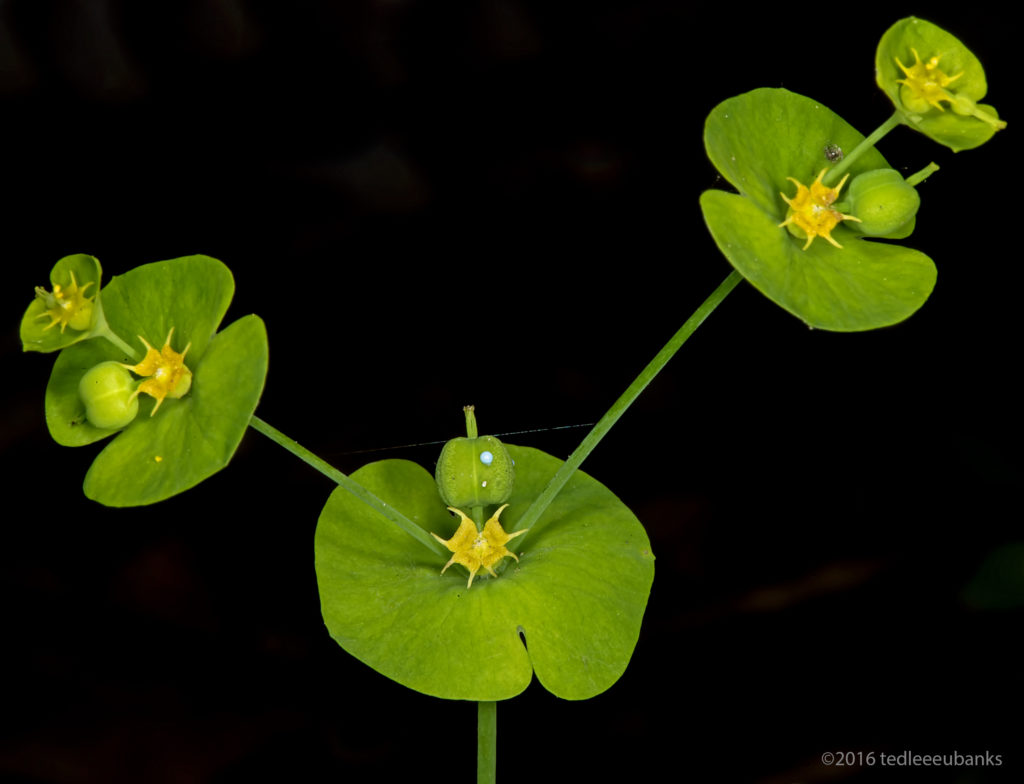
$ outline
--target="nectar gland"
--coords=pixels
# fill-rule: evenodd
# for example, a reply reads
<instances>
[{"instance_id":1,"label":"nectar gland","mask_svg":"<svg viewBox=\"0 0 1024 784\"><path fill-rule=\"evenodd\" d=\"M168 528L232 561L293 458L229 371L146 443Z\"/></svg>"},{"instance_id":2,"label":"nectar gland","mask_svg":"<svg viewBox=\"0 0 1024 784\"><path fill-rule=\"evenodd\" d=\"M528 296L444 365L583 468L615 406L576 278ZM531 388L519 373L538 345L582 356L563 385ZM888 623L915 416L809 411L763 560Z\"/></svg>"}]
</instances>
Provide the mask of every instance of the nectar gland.
<instances>
[{"instance_id":1,"label":"nectar gland","mask_svg":"<svg viewBox=\"0 0 1024 784\"><path fill-rule=\"evenodd\" d=\"M781 193L779 194L790 207L786 218L778 227L790 227L791 233L801 238L806 237L805 250L810 246L815 237L822 237L838 249L842 247L831 235L831 231L843 220L861 220L853 216L841 213L831 207L849 176L845 175L836 188L831 188L822 184L822 178L828 169L822 169L810 186L805 186L793 177L788 177L797 187L797 192L792 199Z\"/></svg>"},{"instance_id":2,"label":"nectar gland","mask_svg":"<svg viewBox=\"0 0 1024 784\"><path fill-rule=\"evenodd\" d=\"M469 571L467 588L471 587L474 577L481 567L485 568L492 576L497 577L492 567L508 555L518 561L518 557L504 546L511 540L525 533L527 529L510 534L505 532L498 519L501 513L509 504L503 504L486 523L482 531L478 531L472 520L461 511L453 507L447 508L461 518L459 527L451 538L446 540L435 534L430 534L454 553L442 570L442 574L454 563L463 564Z\"/></svg>"}]
</instances>

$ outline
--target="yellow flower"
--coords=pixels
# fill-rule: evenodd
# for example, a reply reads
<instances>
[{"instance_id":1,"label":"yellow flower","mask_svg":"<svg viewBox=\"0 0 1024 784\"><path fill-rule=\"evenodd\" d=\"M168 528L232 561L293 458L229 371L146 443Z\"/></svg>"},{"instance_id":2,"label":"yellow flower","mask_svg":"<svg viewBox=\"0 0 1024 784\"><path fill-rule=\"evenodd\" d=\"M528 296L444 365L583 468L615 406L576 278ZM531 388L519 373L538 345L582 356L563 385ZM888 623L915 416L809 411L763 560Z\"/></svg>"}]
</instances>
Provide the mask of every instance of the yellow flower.
<instances>
[{"instance_id":1,"label":"yellow flower","mask_svg":"<svg viewBox=\"0 0 1024 784\"><path fill-rule=\"evenodd\" d=\"M842 214L831 207L850 174L845 175L836 188L831 188L822 184L822 179L827 169L822 169L809 188L792 177L787 178L797 185L797 194L791 199L780 193L783 199L790 207L786 218L778 227L791 226L791 232L801 238L806 236L805 250L810 246L815 237L820 236L837 248L843 247L831 237L831 231L843 220L861 221L854 216Z\"/></svg>"},{"instance_id":2,"label":"yellow flower","mask_svg":"<svg viewBox=\"0 0 1024 784\"><path fill-rule=\"evenodd\" d=\"M469 570L469 578L467 588L471 587L474 577L481 567L485 568L491 575L497 577L492 567L508 555L518 561L518 557L505 547L510 540L525 533L526 529L510 534L505 532L498 519L500 514L509 504L503 504L486 523L482 532L478 531L472 520L461 511L453 507L448 507L449 511L460 515L461 522L456 532L448 541L435 534L430 534L454 553L442 570L442 575L452 563L460 563Z\"/></svg>"},{"instance_id":3,"label":"yellow flower","mask_svg":"<svg viewBox=\"0 0 1024 784\"><path fill-rule=\"evenodd\" d=\"M54 284L52 294L41 287L36 287L36 296L43 301L46 310L37 316L37 319L49 317L52 321L43 330L48 330L59 324L62 334L69 325L75 330L83 331L89 328L92 322L93 302L84 296L84 292L94 283L90 281L79 289L73 272L69 272L72 283L65 289L59 284Z\"/></svg>"},{"instance_id":4,"label":"yellow flower","mask_svg":"<svg viewBox=\"0 0 1024 784\"><path fill-rule=\"evenodd\" d=\"M954 97L944 89L964 74L962 72L950 77L938 68L939 56L933 56L926 63L922 62L916 49L910 48L915 58L915 63L909 67L903 65L899 58L894 59L907 78L896 81L905 86L901 96L905 106L913 112L927 112L929 105L944 112L941 100L953 103Z\"/></svg>"},{"instance_id":5,"label":"yellow flower","mask_svg":"<svg viewBox=\"0 0 1024 784\"><path fill-rule=\"evenodd\" d=\"M192 373L188 367L184 365L184 358L191 344L190 342L180 354L171 349L170 343L174 328L172 327L161 350L157 351L143 337L137 336L147 349L147 353L141 362L133 366L123 365L138 375L149 378L141 382L135 394L144 392L155 398L157 402L150 415L154 415L167 395L178 400L190 390L192 379Z\"/></svg>"}]
</instances>

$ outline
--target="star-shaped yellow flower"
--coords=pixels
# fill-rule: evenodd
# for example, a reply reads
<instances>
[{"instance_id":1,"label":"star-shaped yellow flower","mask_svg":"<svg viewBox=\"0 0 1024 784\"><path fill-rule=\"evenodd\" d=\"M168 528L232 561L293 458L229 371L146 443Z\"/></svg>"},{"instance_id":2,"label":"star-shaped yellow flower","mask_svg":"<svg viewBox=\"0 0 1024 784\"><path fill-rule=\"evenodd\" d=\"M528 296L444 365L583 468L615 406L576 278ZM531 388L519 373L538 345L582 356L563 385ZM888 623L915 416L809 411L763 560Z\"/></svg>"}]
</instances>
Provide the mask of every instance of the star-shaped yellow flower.
<instances>
[{"instance_id":1,"label":"star-shaped yellow flower","mask_svg":"<svg viewBox=\"0 0 1024 784\"><path fill-rule=\"evenodd\" d=\"M52 294L41 287L36 287L36 295L44 304L46 310L35 318L39 319L48 317L52 320L43 330L48 330L60 323L61 334L68 325L74 330L83 331L91 326L93 311L93 300L84 296L85 291L95 284L91 280L79 289L74 272L70 271L71 283L66 288L54 283Z\"/></svg>"},{"instance_id":2,"label":"star-shaped yellow flower","mask_svg":"<svg viewBox=\"0 0 1024 784\"><path fill-rule=\"evenodd\" d=\"M898 58L894 58L898 66L904 73L907 78L896 81L907 88L900 97L910 111L921 112L928 111L929 106L945 111L940 101L954 102L954 98L945 88L962 76L963 72L950 77L938 68L939 56L933 56L926 63L922 62L916 49L910 48L916 60L912 66L905 66Z\"/></svg>"},{"instance_id":3,"label":"star-shaped yellow flower","mask_svg":"<svg viewBox=\"0 0 1024 784\"><path fill-rule=\"evenodd\" d=\"M797 192L792 199L780 193L780 195L790 207L786 218L778 227L790 225L800 230L797 236L806 237L805 250L810 246L815 237L820 236L837 248L843 247L831 235L831 231L843 220L861 221L852 215L843 214L831 207L850 174L845 175L836 188L830 188L821 182L827 169L822 169L809 188L792 177L786 178L797 185Z\"/></svg>"},{"instance_id":4,"label":"star-shaped yellow flower","mask_svg":"<svg viewBox=\"0 0 1024 784\"><path fill-rule=\"evenodd\" d=\"M145 393L155 398L157 402L150 415L154 415L167 395L178 400L190 390L192 379L192 372L184 363L184 358L191 344L190 342L181 353L175 352L170 345L174 329L172 327L161 350L157 351L141 336L137 336L147 349L147 353L141 362L133 366L124 365L138 375L149 378L141 382L135 394Z\"/></svg>"},{"instance_id":5,"label":"star-shaped yellow flower","mask_svg":"<svg viewBox=\"0 0 1024 784\"><path fill-rule=\"evenodd\" d=\"M456 532L448 541L435 534L431 535L454 553L442 570L442 575L453 562L461 564L469 570L467 588L471 587L474 577L481 567L485 568L491 575L496 577L493 566L505 557L510 556L518 561L518 557L504 546L511 540L525 533L527 529L510 534L505 532L498 519L500 514L509 504L503 504L486 523L482 532L477 530L476 526L470 518L461 511L453 507L448 507L449 511L460 515L461 522Z\"/></svg>"}]
</instances>

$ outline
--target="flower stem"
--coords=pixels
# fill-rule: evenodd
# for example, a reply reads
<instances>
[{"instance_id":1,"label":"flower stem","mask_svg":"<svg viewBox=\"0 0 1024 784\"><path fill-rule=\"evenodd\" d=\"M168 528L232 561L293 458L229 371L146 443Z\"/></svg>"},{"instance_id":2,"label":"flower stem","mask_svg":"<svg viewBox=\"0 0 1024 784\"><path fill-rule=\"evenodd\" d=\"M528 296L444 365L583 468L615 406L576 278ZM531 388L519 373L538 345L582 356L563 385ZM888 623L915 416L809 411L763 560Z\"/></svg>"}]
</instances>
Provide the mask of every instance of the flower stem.
<instances>
[{"instance_id":1,"label":"flower stem","mask_svg":"<svg viewBox=\"0 0 1024 784\"><path fill-rule=\"evenodd\" d=\"M478 705L478 743L477 766L477 784L494 784L496 780L496 742L497 738L496 715L496 702L486 702L480 701Z\"/></svg>"},{"instance_id":2,"label":"flower stem","mask_svg":"<svg viewBox=\"0 0 1024 784\"><path fill-rule=\"evenodd\" d=\"M105 338L127 356L138 361L139 357L138 352L126 343L118 336L104 323L104 329L97 331L96 336Z\"/></svg>"},{"instance_id":3,"label":"flower stem","mask_svg":"<svg viewBox=\"0 0 1024 784\"><path fill-rule=\"evenodd\" d=\"M123 352L127 357L137 361L140 358L138 352L117 335L110 327L103 311L102 303L97 297L97 302L95 308L95 320L91 334L91 336L105 338L119 350Z\"/></svg>"},{"instance_id":4,"label":"flower stem","mask_svg":"<svg viewBox=\"0 0 1024 784\"><path fill-rule=\"evenodd\" d=\"M822 180L823 184L831 186L843 174L850 168L862 154L872 148L889 132L901 123L901 112L896 112L851 151L845 154L844 158L834 167L828 171Z\"/></svg>"},{"instance_id":5,"label":"flower stem","mask_svg":"<svg viewBox=\"0 0 1024 784\"><path fill-rule=\"evenodd\" d=\"M444 546L437 542L422 528L367 490L360 484L258 417L253 415L250 421L250 426L302 460L372 508L372 509L400 527L408 534L438 555L443 557L446 553Z\"/></svg>"},{"instance_id":6,"label":"flower stem","mask_svg":"<svg viewBox=\"0 0 1024 784\"><path fill-rule=\"evenodd\" d=\"M743 278L735 269L697 309L644 369L598 422L555 474L541 493L512 529L512 532L532 527L554 499L575 471L647 386L686 341ZM517 543L517 548L524 537L527 533Z\"/></svg>"}]
</instances>

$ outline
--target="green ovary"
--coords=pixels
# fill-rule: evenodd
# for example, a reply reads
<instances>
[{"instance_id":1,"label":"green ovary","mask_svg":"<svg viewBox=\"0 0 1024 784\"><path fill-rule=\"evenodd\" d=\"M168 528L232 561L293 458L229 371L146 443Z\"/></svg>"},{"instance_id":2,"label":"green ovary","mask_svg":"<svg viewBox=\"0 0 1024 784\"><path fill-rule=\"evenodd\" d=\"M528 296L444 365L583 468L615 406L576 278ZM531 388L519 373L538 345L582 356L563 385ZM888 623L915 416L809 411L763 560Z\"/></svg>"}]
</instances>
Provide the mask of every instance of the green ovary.
<instances>
[{"instance_id":1,"label":"green ovary","mask_svg":"<svg viewBox=\"0 0 1024 784\"><path fill-rule=\"evenodd\" d=\"M95 366L85 373L79 383L79 396L85 406L87 419L94 426L105 429L118 429L126 426L134 420L138 412L139 406L136 389L136 383L129 372L120 363L109 361Z\"/></svg>"},{"instance_id":2,"label":"green ovary","mask_svg":"<svg viewBox=\"0 0 1024 784\"><path fill-rule=\"evenodd\" d=\"M882 237L898 231L914 218L920 206L920 198L915 188L908 184L897 171L890 169L879 169L861 174L852 181L848 190L847 197L851 212L859 218L861 222L852 224L852 229L868 236Z\"/></svg>"}]
</instances>

